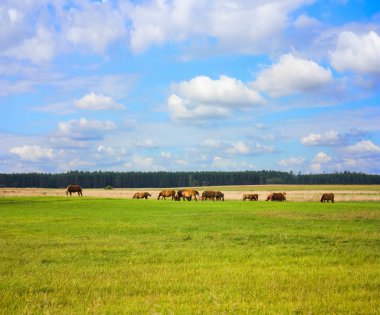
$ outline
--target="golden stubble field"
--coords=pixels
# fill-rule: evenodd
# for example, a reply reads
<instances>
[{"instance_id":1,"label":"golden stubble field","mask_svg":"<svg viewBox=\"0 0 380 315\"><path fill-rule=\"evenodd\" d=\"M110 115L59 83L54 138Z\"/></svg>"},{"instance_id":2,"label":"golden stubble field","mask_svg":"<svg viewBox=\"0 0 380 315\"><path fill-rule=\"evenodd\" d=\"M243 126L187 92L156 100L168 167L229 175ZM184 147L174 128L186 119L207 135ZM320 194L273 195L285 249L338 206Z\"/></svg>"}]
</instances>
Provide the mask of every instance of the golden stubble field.
<instances>
[{"instance_id":1,"label":"golden stubble field","mask_svg":"<svg viewBox=\"0 0 380 315\"><path fill-rule=\"evenodd\" d=\"M304 185L273 185L269 186L261 185L254 186L234 186L212 187L194 187L201 193L205 190L221 190L225 195L225 200L242 200L243 193L257 193L259 196L259 201L265 200L267 195L272 192L286 192L287 201L306 201L315 202L320 200L322 194L326 192L333 192L335 195L335 202L365 201L380 201L380 185L312 185L308 186ZM135 192L140 192L144 191L148 192L152 195L151 199L157 199L158 193L163 189L153 188L129 189L125 188L105 189L99 188L89 189L83 188L83 197L108 198L120 198L131 199ZM66 188L59 189L37 188L0 188L0 198L11 196L59 196L66 197ZM77 197L76 192L71 198Z\"/></svg>"}]
</instances>

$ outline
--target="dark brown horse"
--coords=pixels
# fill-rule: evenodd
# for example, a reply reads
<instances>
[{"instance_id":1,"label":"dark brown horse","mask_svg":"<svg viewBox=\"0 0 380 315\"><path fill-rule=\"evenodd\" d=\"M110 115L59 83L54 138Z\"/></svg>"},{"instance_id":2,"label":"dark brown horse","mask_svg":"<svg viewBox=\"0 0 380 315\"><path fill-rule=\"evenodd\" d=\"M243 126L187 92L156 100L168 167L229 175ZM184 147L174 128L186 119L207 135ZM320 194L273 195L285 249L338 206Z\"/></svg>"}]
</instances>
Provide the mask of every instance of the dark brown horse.
<instances>
[{"instance_id":1,"label":"dark brown horse","mask_svg":"<svg viewBox=\"0 0 380 315\"><path fill-rule=\"evenodd\" d=\"M272 193L268 195L266 201L286 201L286 193L284 192L282 193Z\"/></svg>"},{"instance_id":2,"label":"dark brown horse","mask_svg":"<svg viewBox=\"0 0 380 315\"><path fill-rule=\"evenodd\" d=\"M215 201L215 199L216 191L212 191L208 190L203 192L200 198L202 201L207 200L211 200Z\"/></svg>"},{"instance_id":3,"label":"dark brown horse","mask_svg":"<svg viewBox=\"0 0 380 315\"><path fill-rule=\"evenodd\" d=\"M66 194L67 196L69 193L71 197L72 193L78 192L78 196L82 196L82 187L79 185L70 185L67 187Z\"/></svg>"},{"instance_id":4,"label":"dark brown horse","mask_svg":"<svg viewBox=\"0 0 380 315\"><path fill-rule=\"evenodd\" d=\"M258 201L258 194L243 194L243 201L247 200L247 199L251 201Z\"/></svg>"},{"instance_id":5,"label":"dark brown horse","mask_svg":"<svg viewBox=\"0 0 380 315\"><path fill-rule=\"evenodd\" d=\"M330 202L334 203L334 194L332 193L324 193L321 198L320 202L324 203L325 201L327 202L332 201Z\"/></svg>"}]
</instances>

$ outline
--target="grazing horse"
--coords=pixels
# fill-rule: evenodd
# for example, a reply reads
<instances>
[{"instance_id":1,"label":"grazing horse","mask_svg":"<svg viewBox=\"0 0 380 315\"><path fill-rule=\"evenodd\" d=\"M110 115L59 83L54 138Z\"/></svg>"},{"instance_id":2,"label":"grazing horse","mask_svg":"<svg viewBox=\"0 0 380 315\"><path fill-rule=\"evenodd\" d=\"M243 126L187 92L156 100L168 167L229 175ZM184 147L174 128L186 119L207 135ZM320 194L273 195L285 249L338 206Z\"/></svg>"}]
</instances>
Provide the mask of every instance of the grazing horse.
<instances>
[{"instance_id":1,"label":"grazing horse","mask_svg":"<svg viewBox=\"0 0 380 315\"><path fill-rule=\"evenodd\" d=\"M82 196L82 187L79 185L70 185L67 187L66 194L66 195L70 194L70 197L74 191L74 193L77 192L78 194L78 196Z\"/></svg>"},{"instance_id":2,"label":"grazing horse","mask_svg":"<svg viewBox=\"0 0 380 315\"><path fill-rule=\"evenodd\" d=\"M217 201L224 201L224 193L223 193L220 191L213 191L209 190L211 191L204 191L201 196L200 198L202 201L212 199L210 200Z\"/></svg>"},{"instance_id":3,"label":"grazing horse","mask_svg":"<svg viewBox=\"0 0 380 315\"><path fill-rule=\"evenodd\" d=\"M204 191L201 196L200 198L202 201L210 199L214 201L215 201L215 196L216 192L214 191Z\"/></svg>"},{"instance_id":4,"label":"grazing horse","mask_svg":"<svg viewBox=\"0 0 380 315\"><path fill-rule=\"evenodd\" d=\"M172 201L173 200L176 193L174 190L164 190L160 192L158 196L157 200L160 200L161 197L166 200L166 197L172 197Z\"/></svg>"},{"instance_id":5,"label":"grazing horse","mask_svg":"<svg viewBox=\"0 0 380 315\"><path fill-rule=\"evenodd\" d=\"M133 199L148 199L149 196L151 196L151 194L147 192L137 192L133 195Z\"/></svg>"},{"instance_id":6,"label":"grazing horse","mask_svg":"<svg viewBox=\"0 0 380 315\"><path fill-rule=\"evenodd\" d=\"M250 201L258 201L258 194L243 194L243 201L247 200L248 199Z\"/></svg>"},{"instance_id":7,"label":"grazing horse","mask_svg":"<svg viewBox=\"0 0 380 315\"><path fill-rule=\"evenodd\" d=\"M286 193L284 192L282 193L272 193L268 195L266 201L286 201Z\"/></svg>"},{"instance_id":8,"label":"grazing horse","mask_svg":"<svg viewBox=\"0 0 380 315\"><path fill-rule=\"evenodd\" d=\"M324 193L321 198L320 202L324 203L325 201L327 202L332 201L330 202L334 203L334 194L332 193Z\"/></svg>"},{"instance_id":9,"label":"grazing horse","mask_svg":"<svg viewBox=\"0 0 380 315\"><path fill-rule=\"evenodd\" d=\"M224 201L224 193L223 193L220 191L216 191L215 194L216 201Z\"/></svg>"},{"instance_id":10,"label":"grazing horse","mask_svg":"<svg viewBox=\"0 0 380 315\"><path fill-rule=\"evenodd\" d=\"M185 199L185 198L189 201L191 201L193 196L196 202L197 200L197 196L199 196L199 192L195 190L189 189L182 189L177 192L177 196L178 196L180 200L181 197L184 201Z\"/></svg>"}]
</instances>

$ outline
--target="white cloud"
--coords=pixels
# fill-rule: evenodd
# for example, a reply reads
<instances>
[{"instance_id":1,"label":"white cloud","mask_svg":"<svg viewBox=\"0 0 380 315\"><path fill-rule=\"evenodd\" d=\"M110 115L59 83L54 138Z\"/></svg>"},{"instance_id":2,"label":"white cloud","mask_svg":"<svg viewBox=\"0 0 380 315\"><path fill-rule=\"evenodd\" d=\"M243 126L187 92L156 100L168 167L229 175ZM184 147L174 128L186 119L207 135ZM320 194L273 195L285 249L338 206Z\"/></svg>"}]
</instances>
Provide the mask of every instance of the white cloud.
<instances>
[{"instance_id":1,"label":"white cloud","mask_svg":"<svg viewBox=\"0 0 380 315\"><path fill-rule=\"evenodd\" d=\"M5 50L1 53L5 56L23 60L29 60L34 63L40 63L50 61L54 56L56 48L55 38L56 34L49 30L43 27L39 27L36 32L35 36L26 39L18 45Z\"/></svg>"},{"instance_id":2,"label":"white cloud","mask_svg":"<svg viewBox=\"0 0 380 315\"><path fill-rule=\"evenodd\" d=\"M251 145L249 145L243 142L237 142L236 144L232 144L230 148L226 150L228 153L233 154L237 154L244 155L253 154L270 153L274 152L275 148L272 146L268 145L264 145L258 142L255 143Z\"/></svg>"},{"instance_id":3,"label":"white cloud","mask_svg":"<svg viewBox=\"0 0 380 315\"><path fill-rule=\"evenodd\" d=\"M301 157L289 157L291 158L283 159L280 160L276 163L279 165L285 167L298 167L303 165L305 161L305 158Z\"/></svg>"},{"instance_id":4,"label":"white cloud","mask_svg":"<svg viewBox=\"0 0 380 315\"><path fill-rule=\"evenodd\" d=\"M359 154L380 154L380 147L372 142L372 141L367 140L363 140L358 142L353 145L348 146L345 150L348 153L361 155Z\"/></svg>"},{"instance_id":5,"label":"white cloud","mask_svg":"<svg viewBox=\"0 0 380 315\"><path fill-rule=\"evenodd\" d=\"M51 135L49 139L51 143L58 147L64 147L68 146L79 147L84 147L88 145L88 142L95 141L103 139L106 133L111 131L115 129L116 125L111 121L88 120L84 118L77 120L72 120L64 122L60 122L56 131Z\"/></svg>"},{"instance_id":6,"label":"white cloud","mask_svg":"<svg viewBox=\"0 0 380 315\"><path fill-rule=\"evenodd\" d=\"M172 85L173 94L168 98L168 104L170 113L174 119L211 119L228 117L233 109L249 107L264 103L263 98L254 90L249 88L242 82L236 79L225 76L221 76L216 81L206 76L199 76L187 81L185 81Z\"/></svg>"},{"instance_id":7,"label":"white cloud","mask_svg":"<svg viewBox=\"0 0 380 315\"><path fill-rule=\"evenodd\" d=\"M323 152L319 152L319 153L315 155L309 167L312 172L319 173L326 170L330 169L330 162L332 161L332 157Z\"/></svg>"},{"instance_id":8,"label":"white cloud","mask_svg":"<svg viewBox=\"0 0 380 315\"><path fill-rule=\"evenodd\" d=\"M153 140L149 139L144 139L146 140L135 140L134 143L135 146L141 148L147 148L149 149L156 148L159 146Z\"/></svg>"},{"instance_id":9,"label":"white cloud","mask_svg":"<svg viewBox=\"0 0 380 315\"><path fill-rule=\"evenodd\" d=\"M47 159L53 159L54 157L54 153L53 149L47 148L43 148L39 146L35 146L23 145L25 146L15 147L11 148L9 152L15 154L17 154L22 160L29 161L35 161Z\"/></svg>"},{"instance_id":10,"label":"white cloud","mask_svg":"<svg viewBox=\"0 0 380 315\"><path fill-rule=\"evenodd\" d=\"M255 167L253 164L245 161L239 161L235 159L230 159L226 158L216 155L213 159L211 165L212 169L217 170L225 170L230 171L245 170L254 169Z\"/></svg>"},{"instance_id":11,"label":"white cloud","mask_svg":"<svg viewBox=\"0 0 380 315\"><path fill-rule=\"evenodd\" d=\"M272 153L275 151L275 147L271 145L265 145L258 142L257 142L251 146L251 154L259 154Z\"/></svg>"},{"instance_id":12,"label":"white cloud","mask_svg":"<svg viewBox=\"0 0 380 315\"><path fill-rule=\"evenodd\" d=\"M99 147L98 145L97 151L102 154L113 155L114 153L114 149L110 147L106 147L102 145L100 145Z\"/></svg>"},{"instance_id":13,"label":"white cloud","mask_svg":"<svg viewBox=\"0 0 380 315\"><path fill-rule=\"evenodd\" d=\"M127 170L136 171L164 171L165 169L162 165L157 165L155 159L151 157L134 156L131 160L123 165Z\"/></svg>"},{"instance_id":14,"label":"white cloud","mask_svg":"<svg viewBox=\"0 0 380 315\"><path fill-rule=\"evenodd\" d=\"M318 164L327 163L329 162L333 159L330 156L323 152L318 152L320 153L316 154L313 160L314 163L320 163Z\"/></svg>"},{"instance_id":15,"label":"white cloud","mask_svg":"<svg viewBox=\"0 0 380 315\"><path fill-rule=\"evenodd\" d=\"M214 152L214 155L216 150L223 154L234 155L250 155L268 153L274 152L275 148L269 145L264 145L258 142L248 144L242 141L232 142L234 141L227 141L208 139L201 143L202 147Z\"/></svg>"},{"instance_id":16,"label":"white cloud","mask_svg":"<svg viewBox=\"0 0 380 315\"><path fill-rule=\"evenodd\" d=\"M321 25L321 22L318 20L310 16L306 15L303 14L298 17L297 18L294 22L294 24L297 28L304 29L308 29L318 27Z\"/></svg>"},{"instance_id":17,"label":"white cloud","mask_svg":"<svg viewBox=\"0 0 380 315\"><path fill-rule=\"evenodd\" d=\"M333 130L320 134L315 134L313 133L307 136L301 138L300 142L305 145L310 146L317 146L326 145L328 146L337 144L341 142L342 140L342 136L337 132Z\"/></svg>"},{"instance_id":18,"label":"white cloud","mask_svg":"<svg viewBox=\"0 0 380 315\"><path fill-rule=\"evenodd\" d=\"M172 156L171 152L166 152L162 151L160 154L161 157L165 159L170 159Z\"/></svg>"},{"instance_id":19,"label":"white cloud","mask_svg":"<svg viewBox=\"0 0 380 315\"><path fill-rule=\"evenodd\" d=\"M210 139L206 139L200 144L203 146L212 149L217 149L222 147L223 146L223 142L220 140Z\"/></svg>"},{"instance_id":20,"label":"white cloud","mask_svg":"<svg viewBox=\"0 0 380 315\"><path fill-rule=\"evenodd\" d=\"M264 101L262 97L255 91L246 86L244 83L236 79L227 76L221 75L219 79L214 80L206 76L198 76L188 81L184 81L177 84L173 84L173 89L178 94L187 99L200 103L213 105L217 104L221 106L229 107L238 106L251 106L257 104L262 104Z\"/></svg>"},{"instance_id":21,"label":"white cloud","mask_svg":"<svg viewBox=\"0 0 380 315\"><path fill-rule=\"evenodd\" d=\"M250 146L243 142L240 141L235 144L231 145L233 146L226 151L231 154L237 154L246 155L251 153L252 151L250 147Z\"/></svg>"},{"instance_id":22,"label":"white cloud","mask_svg":"<svg viewBox=\"0 0 380 315\"><path fill-rule=\"evenodd\" d=\"M337 46L335 50L330 53L331 64L339 71L341 72L349 70L359 73L374 73L376 74L380 73L380 37L376 32L372 31L367 34L362 35L358 35L352 32L345 31L339 34Z\"/></svg>"},{"instance_id":23,"label":"white cloud","mask_svg":"<svg viewBox=\"0 0 380 315\"><path fill-rule=\"evenodd\" d=\"M280 59L278 63L263 71L259 74L255 82L252 83L252 86L266 92L275 97L291 94L298 92L303 92L312 91L320 88L332 81L332 75L330 69L325 69L313 61L299 58L290 53L280 57Z\"/></svg>"},{"instance_id":24,"label":"white cloud","mask_svg":"<svg viewBox=\"0 0 380 315\"><path fill-rule=\"evenodd\" d=\"M170 114L174 120L201 120L210 119L225 118L230 115L230 110L223 108L214 108L210 106L205 106L201 105L195 106L188 101L183 99L176 95L171 95L168 99L168 105Z\"/></svg>"},{"instance_id":25,"label":"white cloud","mask_svg":"<svg viewBox=\"0 0 380 315\"><path fill-rule=\"evenodd\" d=\"M131 47L136 52L141 52L153 45L159 45L169 41L183 41L195 38L207 39L216 38L219 46L224 49L245 52L259 51L264 46L275 45L277 37L285 29L288 23L288 14L301 6L310 2L309 0L286 0L250 1L246 0L238 1L218 0L204 1L175 0L171 1L158 0L143 4L138 4L130 8L132 25L131 36Z\"/></svg>"},{"instance_id":26,"label":"white cloud","mask_svg":"<svg viewBox=\"0 0 380 315\"><path fill-rule=\"evenodd\" d=\"M82 7L72 7L64 16L65 18L62 23L63 27L63 31L67 41L78 47L82 47L89 48L93 51L99 53L104 53L109 45L117 40L126 36L126 17L123 8L113 9L111 4L107 2L98 2L88 3L82 2Z\"/></svg>"},{"instance_id":27,"label":"white cloud","mask_svg":"<svg viewBox=\"0 0 380 315\"><path fill-rule=\"evenodd\" d=\"M33 35L33 31L29 30L27 9L24 9L25 5L20 5L18 1L17 2L13 1L14 2L9 4L1 2L0 5L0 49L3 55L5 51L8 51L17 46L21 45L22 42Z\"/></svg>"},{"instance_id":28,"label":"white cloud","mask_svg":"<svg viewBox=\"0 0 380 315\"><path fill-rule=\"evenodd\" d=\"M105 96L101 94L90 93L78 100L75 100L74 103L78 108L82 109L97 110L118 109L122 109L126 108L122 105L115 102L111 97Z\"/></svg>"}]
</instances>

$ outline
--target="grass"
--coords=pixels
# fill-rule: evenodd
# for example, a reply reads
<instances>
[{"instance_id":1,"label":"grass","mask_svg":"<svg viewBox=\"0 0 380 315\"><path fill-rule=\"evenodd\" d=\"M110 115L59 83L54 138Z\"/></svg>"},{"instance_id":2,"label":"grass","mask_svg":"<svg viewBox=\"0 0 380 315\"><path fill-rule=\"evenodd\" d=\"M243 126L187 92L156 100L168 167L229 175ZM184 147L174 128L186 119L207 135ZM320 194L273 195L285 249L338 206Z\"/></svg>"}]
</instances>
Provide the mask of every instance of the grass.
<instances>
[{"instance_id":1,"label":"grass","mask_svg":"<svg viewBox=\"0 0 380 315\"><path fill-rule=\"evenodd\" d=\"M0 314L273 314L378 314L380 309L380 203L340 203L330 204L295 202L276 203L272 202L179 202L148 200L36 197L0 198Z\"/></svg>"}]
</instances>

